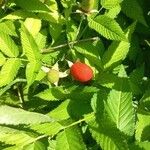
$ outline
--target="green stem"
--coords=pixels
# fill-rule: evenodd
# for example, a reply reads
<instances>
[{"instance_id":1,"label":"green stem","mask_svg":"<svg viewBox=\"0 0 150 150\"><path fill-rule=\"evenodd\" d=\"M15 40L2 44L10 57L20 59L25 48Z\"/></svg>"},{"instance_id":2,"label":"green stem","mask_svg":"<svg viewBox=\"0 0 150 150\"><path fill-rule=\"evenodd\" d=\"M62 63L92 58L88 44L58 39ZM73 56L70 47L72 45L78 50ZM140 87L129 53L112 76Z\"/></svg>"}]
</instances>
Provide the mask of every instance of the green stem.
<instances>
[{"instance_id":1,"label":"green stem","mask_svg":"<svg viewBox=\"0 0 150 150\"><path fill-rule=\"evenodd\" d=\"M87 24L84 29L82 31L79 37L77 38L80 39L82 37L88 26Z\"/></svg>"},{"instance_id":2,"label":"green stem","mask_svg":"<svg viewBox=\"0 0 150 150\"><path fill-rule=\"evenodd\" d=\"M60 130L58 131L65 130L67 128L74 126L82 122L92 119L94 116L94 112L90 113L92 114L86 115L88 116L84 118L72 123L73 124L71 124L67 126L65 126ZM36 141L46 137L49 137L49 135L44 135L46 134L42 135L36 138L34 141ZM51 138L55 136L53 134L53 136ZM58 132L57 131L57 133L58 133Z\"/></svg>"},{"instance_id":3,"label":"green stem","mask_svg":"<svg viewBox=\"0 0 150 150\"><path fill-rule=\"evenodd\" d=\"M69 43L68 41L68 45L71 51L71 49L72 49L75 43L78 39L77 38L80 31L81 26L84 19L84 16L82 15L79 25L77 31L75 38L72 42Z\"/></svg>"},{"instance_id":4,"label":"green stem","mask_svg":"<svg viewBox=\"0 0 150 150\"><path fill-rule=\"evenodd\" d=\"M22 85L18 85L20 84L18 82L17 89L18 95L20 102L22 108L24 108L24 104L25 104L23 92Z\"/></svg>"},{"instance_id":5,"label":"green stem","mask_svg":"<svg viewBox=\"0 0 150 150\"><path fill-rule=\"evenodd\" d=\"M88 26L88 23L82 31L78 39L80 39L82 37ZM103 8L104 7L101 7L98 12L94 17L94 18L100 13Z\"/></svg>"},{"instance_id":6,"label":"green stem","mask_svg":"<svg viewBox=\"0 0 150 150\"><path fill-rule=\"evenodd\" d=\"M76 36L76 40L78 40L78 37L81 27L82 24L84 19L85 19L85 16L83 14L81 17L80 24L79 24Z\"/></svg>"},{"instance_id":7,"label":"green stem","mask_svg":"<svg viewBox=\"0 0 150 150\"><path fill-rule=\"evenodd\" d=\"M63 130L70 127L74 126L80 123L88 120L94 117L94 113L91 113L91 114L84 118L72 123L72 124L69 125L64 127L62 130Z\"/></svg>"},{"instance_id":8,"label":"green stem","mask_svg":"<svg viewBox=\"0 0 150 150\"><path fill-rule=\"evenodd\" d=\"M30 60L27 59L19 58L21 61L28 62Z\"/></svg>"},{"instance_id":9,"label":"green stem","mask_svg":"<svg viewBox=\"0 0 150 150\"><path fill-rule=\"evenodd\" d=\"M27 80L25 79L17 79L13 81L2 89L0 91L0 96L4 94L7 90L11 88L11 86L19 82L27 82Z\"/></svg>"},{"instance_id":10,"label":"green stem","mask_svg":"<svg viewBox=\"0 0 150 150\"><path fill-rule=\"evenodd\" d=\"M47 49L43 49L41 53L50 53L57 50L61 48L67 47L68 45L68 43L64 43L64 44L53 47L51 47ZM83 42L91 41L95 41L99 38L98 37L95 37L91 38L80 40L79 41L69 42L69 44L77 44Z\"/></svg>"}]
</instances>

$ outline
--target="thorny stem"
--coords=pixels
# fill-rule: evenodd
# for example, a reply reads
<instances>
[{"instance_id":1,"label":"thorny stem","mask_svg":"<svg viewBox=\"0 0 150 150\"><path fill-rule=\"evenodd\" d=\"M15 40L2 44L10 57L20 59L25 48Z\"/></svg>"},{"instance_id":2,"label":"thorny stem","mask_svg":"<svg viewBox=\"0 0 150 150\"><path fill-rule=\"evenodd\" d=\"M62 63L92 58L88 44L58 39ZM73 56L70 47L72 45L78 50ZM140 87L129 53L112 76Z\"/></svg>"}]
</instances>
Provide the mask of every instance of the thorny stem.
<instances>
[{"instance_id":1,"label":"thorny stem","mask_svg":"<svg viewBox=\"0 0 150 150\"><path fill-rule=\"evenodd\" d=\"M47 49L43 49L41 53L50 53L54 51L55 50L69 46L68 45L68 43L67 43L53 47L51 47ZM94 38L90 38L77 41L69 42L70 46L72 44L77 44L82 42L93 41L97 40L99 38L97 37L92 37Z\"/></svg>"}]
</instances>

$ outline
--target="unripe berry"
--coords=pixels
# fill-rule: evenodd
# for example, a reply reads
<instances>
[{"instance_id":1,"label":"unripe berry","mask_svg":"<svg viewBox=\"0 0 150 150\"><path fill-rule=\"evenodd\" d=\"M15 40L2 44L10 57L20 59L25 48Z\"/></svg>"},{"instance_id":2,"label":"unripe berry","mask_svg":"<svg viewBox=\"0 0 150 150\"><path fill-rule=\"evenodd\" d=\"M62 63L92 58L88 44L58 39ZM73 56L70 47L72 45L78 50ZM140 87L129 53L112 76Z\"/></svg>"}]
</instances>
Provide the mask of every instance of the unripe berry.
<instances>
[{"instance_id":1,"label":"unripe berry","mask_svg":"<svg viewBox=\"0 0 150 150\"><path fill-rule=\"evenodd\" d=\"M96 0L82 0L81 4L81 8L84 12L88 13L89 12L93 9L94 5L94 1Z\"/></svg>"},{"instance_id":2,"label":"unripe berry","mask_svg":"<svg viewBox=\"0 0 150 150\"><path fill-rule=\"evenodd\" d=\"M80 62L77 62L73 64L70 69L70 72L74 79L83 83L86 82L90 81L93 77L93 70L89 66L85 64Z\"/></svg>"},{"instance_id":3,"label":"unripe berry","mask_svg":"<svg viewBox=\"0 0 150 150\"><path fill-rule=\"evenodd\" d=\"M56 69L52 69L48 72L47 77L49 81L49 82L54 83L58 82L59 80L59 71L55 70Z\"/></svg>"}]
</instances>

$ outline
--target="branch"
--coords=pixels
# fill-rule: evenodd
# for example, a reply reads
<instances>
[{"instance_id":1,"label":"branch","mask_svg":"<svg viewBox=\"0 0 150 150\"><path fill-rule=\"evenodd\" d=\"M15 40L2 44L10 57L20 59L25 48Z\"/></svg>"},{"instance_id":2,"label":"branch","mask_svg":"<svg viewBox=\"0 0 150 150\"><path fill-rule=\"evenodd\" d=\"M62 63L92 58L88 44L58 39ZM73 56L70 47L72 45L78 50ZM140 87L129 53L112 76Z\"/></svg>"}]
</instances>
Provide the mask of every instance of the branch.
<instances>
[{"instance_id":1,"label":"branch","mask_svg":"<svg viewBox=\"0 0 150 150\"><path fill-rule=\"evenodd\" d=\"M81 43L83 42L94 41L98 40L98 37L92 37L94 38L85 39L77 41L74 41L60 45L53 47L52 47L45 49L42 50L41 53L50 53L54 51L55 50L59 50L57 49L63 48L68 46L69 48L69 45Z\"/></svg>"}]
</instances>

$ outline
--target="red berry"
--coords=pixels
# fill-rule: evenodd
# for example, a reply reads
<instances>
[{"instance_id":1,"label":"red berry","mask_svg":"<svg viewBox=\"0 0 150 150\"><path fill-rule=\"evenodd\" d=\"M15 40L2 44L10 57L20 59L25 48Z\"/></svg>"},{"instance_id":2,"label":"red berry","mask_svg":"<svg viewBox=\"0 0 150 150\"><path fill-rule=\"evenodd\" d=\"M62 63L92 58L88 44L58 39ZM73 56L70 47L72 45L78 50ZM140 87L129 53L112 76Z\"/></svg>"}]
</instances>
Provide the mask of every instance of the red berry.
<instances>
[{"instance_id":1,"label":"red berry","mask_svg":"<svg viewBox=\"0 0 150 150\"><path fill-rule=\"evenodd\" d=\"M81 82L85 82L90 81L93 77L93 71L89 66L85 64L80 62L77 62L73 64L70 69L70 72L74 79Z\"/></svg>"}]
</instances>

